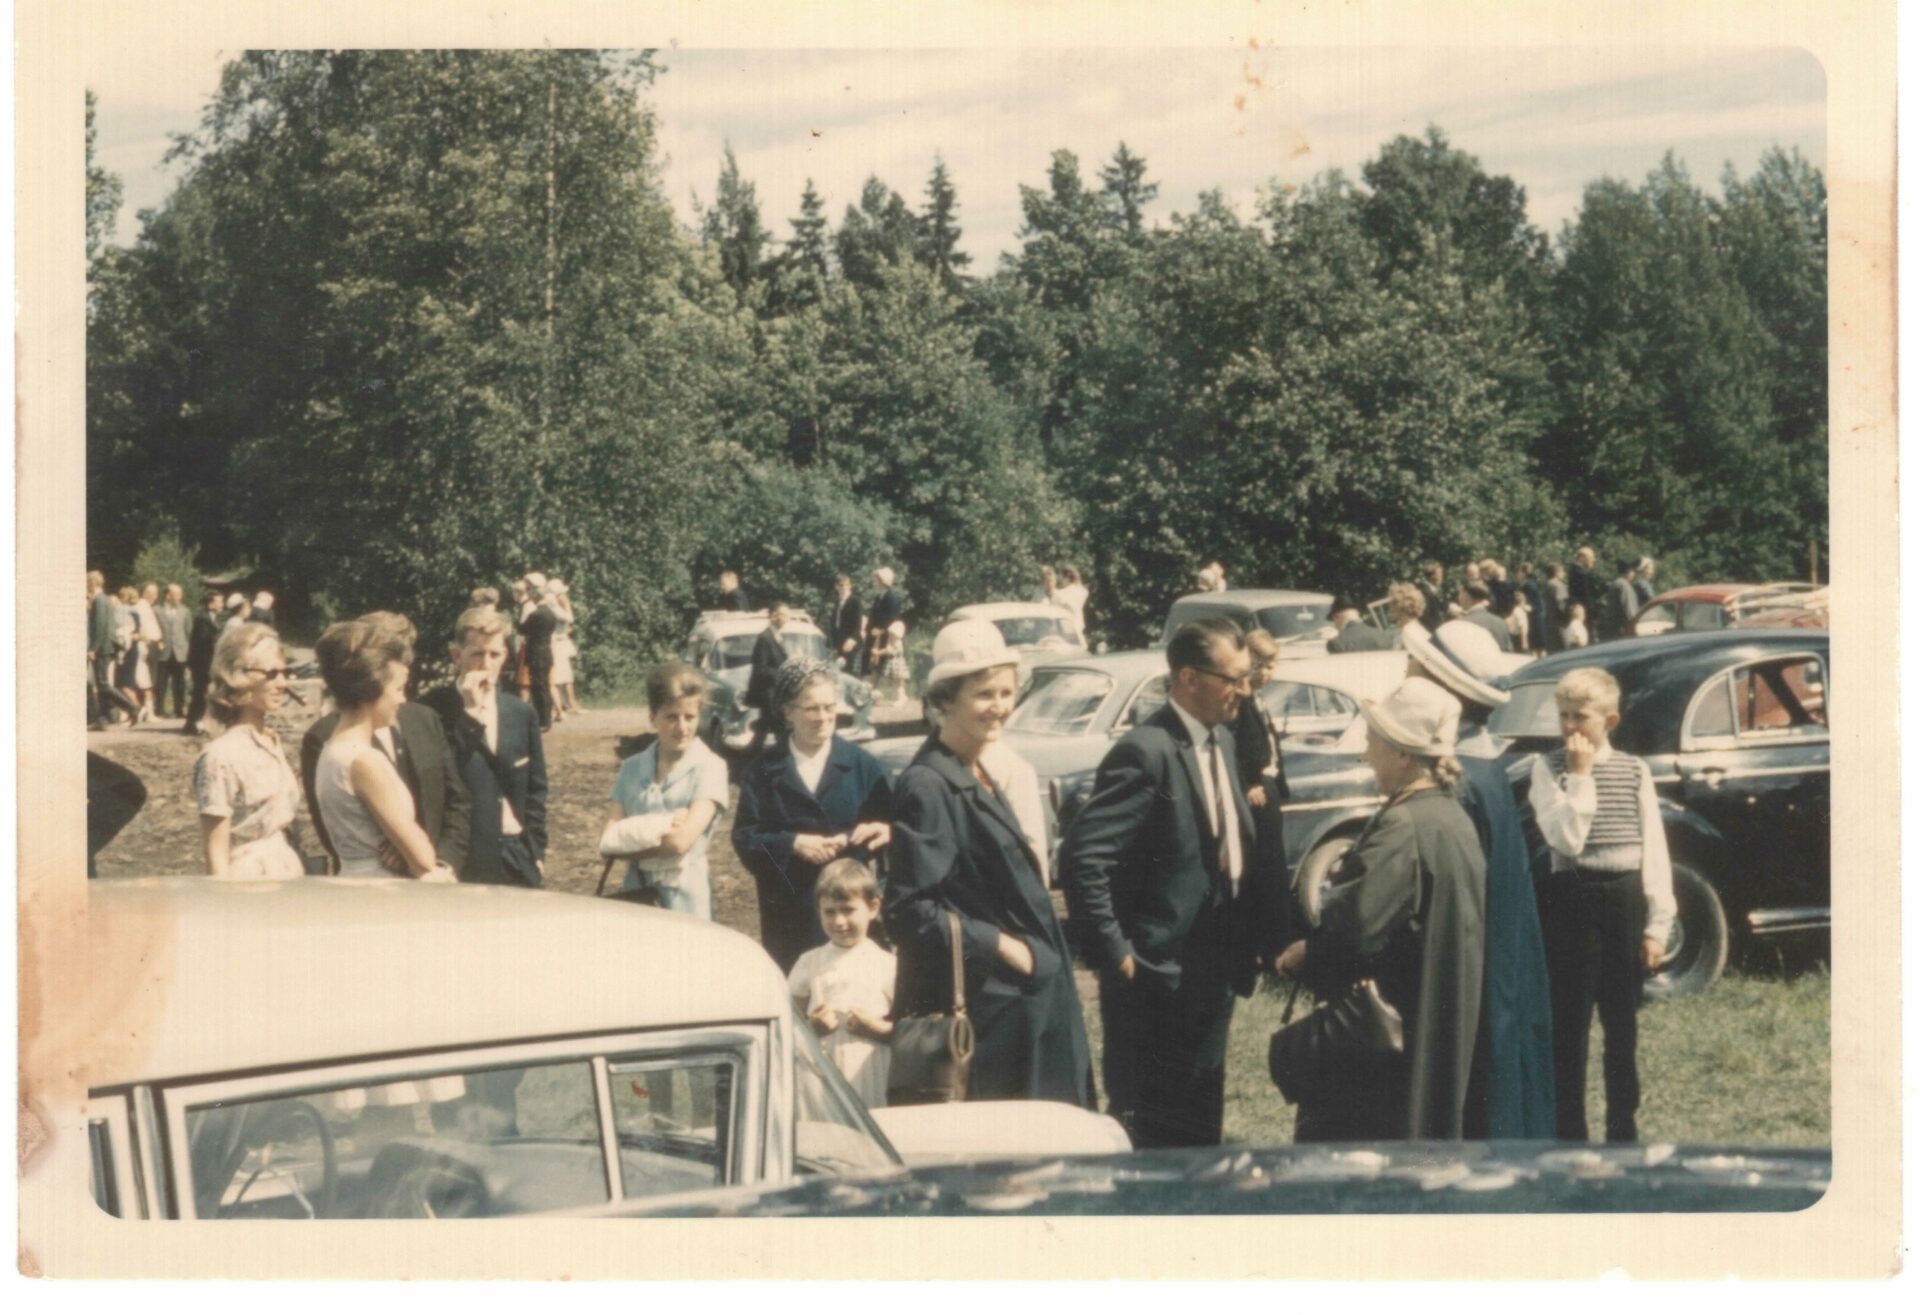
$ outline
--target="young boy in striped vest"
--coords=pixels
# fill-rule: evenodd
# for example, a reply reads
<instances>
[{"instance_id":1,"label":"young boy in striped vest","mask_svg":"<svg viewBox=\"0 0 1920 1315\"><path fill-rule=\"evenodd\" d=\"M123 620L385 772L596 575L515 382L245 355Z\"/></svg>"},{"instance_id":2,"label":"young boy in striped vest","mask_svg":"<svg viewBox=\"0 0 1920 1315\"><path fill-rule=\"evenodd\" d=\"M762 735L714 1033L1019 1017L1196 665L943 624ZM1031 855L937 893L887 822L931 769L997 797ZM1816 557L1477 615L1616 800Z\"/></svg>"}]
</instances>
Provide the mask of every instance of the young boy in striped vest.
<instances>
[{"instance_id":1,"label":"young boy in striped vest","mask_svg":"<svg viewBox=\"0 0 1920 1315\"><path fill-rule=\"evenodd\" d=\"M1675 911L1669 856L1650 771L1642 760L1610 747L1608 735L1619 723L1620 686L1605 670L1583 667L1564 676L1555 689L1563 746L1535 759L1530 800L1541 832L1551 852L1551 873L1539 891L1539 909L1547 957L1552 1010L1557 1135L1564 1140L1588 1140L1585 1102L1589 1031L1596 1004L1602 1028L1607 1141L1634 1142L1640 1091L1637 1064L1637 1011L1645 974L1662 964Z\"/></svg>"}]
</instances>

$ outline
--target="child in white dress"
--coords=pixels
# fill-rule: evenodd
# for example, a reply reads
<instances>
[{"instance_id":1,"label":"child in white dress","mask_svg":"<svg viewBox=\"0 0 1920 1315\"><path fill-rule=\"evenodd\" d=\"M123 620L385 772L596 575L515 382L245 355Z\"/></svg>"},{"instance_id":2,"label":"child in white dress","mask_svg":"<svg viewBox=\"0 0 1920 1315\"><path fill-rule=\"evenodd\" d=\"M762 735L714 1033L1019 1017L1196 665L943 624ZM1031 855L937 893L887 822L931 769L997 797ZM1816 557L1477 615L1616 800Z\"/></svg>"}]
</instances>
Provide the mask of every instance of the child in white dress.
<instances>
[{"instance_id":1,"label":"child in white dress","mask_svg":"<svg viewBox=\"0 0 1920 1315\"><path fill-rule=\"evenodd\" d=\"M817 881L816 894L821 921L831 943L802 953L789 976L789 990L840 1072L871 1109L885 1104L890 1061L891 1011L895 980L895 957L869 939L868 931L879 915L880 897L877 881L865 863L845 857L826 865Z\"/></svg>"}]
</instances>

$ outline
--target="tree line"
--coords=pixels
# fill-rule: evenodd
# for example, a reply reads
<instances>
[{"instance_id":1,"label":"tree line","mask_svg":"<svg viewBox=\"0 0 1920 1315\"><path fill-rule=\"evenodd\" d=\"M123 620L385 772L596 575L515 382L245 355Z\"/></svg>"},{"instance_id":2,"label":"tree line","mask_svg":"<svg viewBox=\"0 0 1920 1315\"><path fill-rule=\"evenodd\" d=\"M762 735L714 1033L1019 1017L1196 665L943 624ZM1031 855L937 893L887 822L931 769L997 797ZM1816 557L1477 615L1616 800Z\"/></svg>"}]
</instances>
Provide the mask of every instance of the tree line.
<instances>
[{"instance_id":1,"label":"tree line","mask_svg":"<svg viewBox=\"0 0 1920 1315\"><path fill-rule=\"evenodd\" d=\"M1528 223L1523 190L1430 130L1388 141L1359 172L1269 191L1249 218L1214 193L1160 225L1148 162L1122 144L1090 177L1071 151L1053 152L1044 187L1022 187L1019 244L990 272L969 267L957 184L939 158L913 201L875 176L835 224L810 180L780 236L730 150L695 229L678 224L663 193L648 89L663 70L651 52L251 52L229 63L197 130L175 144L183 177L125 250L107 244L118 182L88 162L87 506L90 561L115 575L165 533L192 544L202 565L248 564L276 581L289 612L319 619L386 605L442 631L471 587L537 569L566 576L581 601L588 679L617 684L675 645L718 569L738 566L759 596L815 602L838 572L895 564L924 624L960 603L1027 594L1041 562L1077 562L1088 574L1096 625L1117 645L1144 640L1201 561L1226 561L1234 581L1378 593L1425 558L1564 559L1575 542L1662 559L1664 579L1800 577L1826 541L1826 214L1823 176L1796 152L1769 151L1750 178L1727 172L1713 196L1671 155L1640 184L1598 179L1557 238Z\"/></svg>"}]
</instances>

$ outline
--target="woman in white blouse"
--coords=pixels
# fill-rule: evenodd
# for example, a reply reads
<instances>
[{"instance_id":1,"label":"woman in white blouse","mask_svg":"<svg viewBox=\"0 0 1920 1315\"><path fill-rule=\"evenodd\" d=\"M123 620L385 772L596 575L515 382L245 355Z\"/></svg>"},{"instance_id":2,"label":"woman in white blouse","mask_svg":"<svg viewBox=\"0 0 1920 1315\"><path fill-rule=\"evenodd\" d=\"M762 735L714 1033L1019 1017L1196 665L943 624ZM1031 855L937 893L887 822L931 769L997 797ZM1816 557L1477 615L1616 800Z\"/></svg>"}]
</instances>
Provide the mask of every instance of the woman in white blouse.
<instances>
[{"instance_id":1,"label":"woman in white blouse","mask_svg":"<svg viewBox=\"0 0 1920 1315\"><path fill-rule=\"evenodd\" d=\"M268 717L284 704L290 674L275 630L260 623L243 623L224 633L216 647L211 666L209 704L214 718L230 728L212 741L197 759L193 776L208 874L221 879L287 879L305 876L303 861L287 835L299 808L300 786Z\"/></svg>"}]
</instances>

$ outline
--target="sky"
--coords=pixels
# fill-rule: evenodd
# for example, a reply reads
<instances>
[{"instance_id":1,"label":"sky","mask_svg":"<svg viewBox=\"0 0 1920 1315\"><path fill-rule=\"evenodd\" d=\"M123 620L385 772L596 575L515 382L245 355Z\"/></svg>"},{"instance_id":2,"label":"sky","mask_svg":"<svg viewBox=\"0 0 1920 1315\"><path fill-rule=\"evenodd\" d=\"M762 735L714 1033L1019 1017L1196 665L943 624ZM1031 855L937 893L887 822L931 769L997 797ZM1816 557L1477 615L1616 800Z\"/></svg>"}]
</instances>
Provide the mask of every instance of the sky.
<instances>
[{"instance_id":1,"label":"sky","mask_svg":"<svg viewBox=\"0 0 1920 1315\"><path fill-rule=\"evenodd\" d=\"M1584 186L1606 175L1638 182L1672 149L1700 183L1715 191L1724 165L1748 175L1769 146L1793 148L1825 168L1825 77L1819 62L1797 49L1594 47L1356 49L1237 45L1206 49L806 50L662 50L665 71L646 97L658 117L662 183L683 221L693 222L698 201L710 200L727 143L758 193L765 225L784 241L806 179L812 178L835 225L869 175L877 175L918 210L935 156L943 157L957 189L964 246L980 273L1018 244L1020 185L1044 186L1053 149L1074 150L1089 186L1120 141L1144 159L1160 193L1150 219L1192 212L1202 190L1219 189L1246 218L1265 187L1299 185L1332 168L1354 177L1389 139L1438 125L1455 145L1525 188L1531 220L1553 235L1577 213ZM126 196L114 240L129 245L138 235L137 211L161 203L178 173L160 164L172 133L192 130L229 54L158 61L116 51L97 68L98 163L122 177Z\"/></svg>"}]
</instances>

